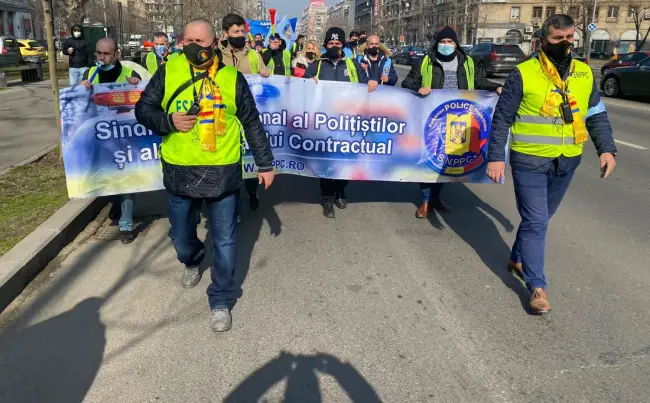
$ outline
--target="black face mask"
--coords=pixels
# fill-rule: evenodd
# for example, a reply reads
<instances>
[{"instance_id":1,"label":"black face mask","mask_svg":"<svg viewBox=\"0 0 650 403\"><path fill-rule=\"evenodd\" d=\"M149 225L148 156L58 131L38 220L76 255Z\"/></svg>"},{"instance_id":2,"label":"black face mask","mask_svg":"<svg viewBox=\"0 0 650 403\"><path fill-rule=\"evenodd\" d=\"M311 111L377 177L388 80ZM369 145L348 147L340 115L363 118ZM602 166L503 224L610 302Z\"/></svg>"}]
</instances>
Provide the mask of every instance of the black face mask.
<instances>
[{"instance_id":1,"label":"black face mask","mask_svg":"<svg viewBox=\"0 0 650 403\"><path fill-rule=\"evenodd\" d=\"M566 40L562 41L554 44L546 43L543 48L544 52L548 57L554 61L559 63L567 60L570 56L573 44Z\"/></svg>"},{"instance_id":2,"label":"black face mask","mask_svg":"<svg viewBox=\"0 0 650 403\"><path fill-rule=\"evenodd\" d=\"M316 58L316 53L312 52L306 52L306 54L305 54L307 58L307 59L312 60Z\"/></svg>"},{"instance_id":3,"label":"black face mask","mask_svg":"<svg viewBox=\"0 0 650 403\"><path fill-rule=\"evenodd\" d=\"M240 49L244 47L246 43L246 38L244 37L228 37L227 39L230 46L236 49Z\"/></svg>"},{"instance_id":4,"label":"black face mask","mask_svg":"<svg viewBox=\"0 0 650 403\"><path fill-rule=\"evenodd\" d=\"M349 43L352 48L356 47L358 43L357 40L351 40Z\"/></svg>"},{"instance_id":5,"label":"black face mask","mask_svg":"<svg viewBox=\"0 0 650 403\"><path fill-rule=\"evenodd\" d=\"M363 37L359 39L359 44L364 44L367 40L367 38L363 38Z\"/></svg>"},{"instance_id":6,"label":"black face mask","mask_svg":"<svg viewBox=\"0 0 650 403\"><path fill-rule=\"evenodd\" d=\"M379 48L375 47L370 48L370 46L367 50L369 55L374 56L378 55L379 51Z\"/></svg>"},{"instance_id":7,"label":"black face mask","mask_svg":"<svg viewBox=\"0 0 650 403\"><path fill-rule=\"evenodd\" d=\"M332 46L334 47L327 48L325 55L327 58L332 59L336 59L340 57L341 53L341 48L337 46Z\"/></svg>"},{"instance_id":8,"label":"black face mask","mask_svg":"<svg viewBox=\"0 0 650 403\"><path fill-rule=\"evenodd\" d=\"M214 48L211 46L204 47L194 42L185 45L183 50L188 60L192 65L196 66L200 66L206 63L211 60L214 56Z\"/></svg>"}]
</instances>

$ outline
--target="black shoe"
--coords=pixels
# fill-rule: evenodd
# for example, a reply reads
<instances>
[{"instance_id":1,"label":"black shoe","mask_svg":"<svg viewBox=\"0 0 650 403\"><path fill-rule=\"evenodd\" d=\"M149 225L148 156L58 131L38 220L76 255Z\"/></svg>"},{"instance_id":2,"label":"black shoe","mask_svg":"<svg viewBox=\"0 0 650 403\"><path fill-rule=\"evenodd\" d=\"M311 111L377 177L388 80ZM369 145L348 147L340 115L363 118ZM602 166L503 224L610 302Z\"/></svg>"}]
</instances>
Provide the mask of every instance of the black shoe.
<instances>
[{"instance_id":1,"label":"black shoe","mask_svg":"<svg viewBox=\"0 0 650 403\"><path fill-rule=\"evenodd\" d=\"M249 205L252 211L253 210L254 211L258 209L259 205L259 199L256 193L249 195Z\"/></svg>"},{"instance_id":2,"label":"black shoe","mask_svg":"<svg viewBox=\"0 0 650 403\"><path fill-rule=\"evenodd\" d=\"M323 203L323 215L328 218L335 218L335 212L334 207L332 202L327 202Z\"/></svg>"},{"instance_id":3,"label":"black shoe","mask_svg":"<svg viewBox=\"0 0 650 403\"><path fill-rule=\"evenodd\" d=\"M334 203L340 209L344 209L346 208L348 203L346 198L337 198Z\"/></svg>"},{"instance_id":4,"label":"black shoe","mask_svg":"<svg viewBox=\"0 0 650 403\"><path fill-rule=\"evenodd\" d=\"M120 204L112 204L112 205L109 211L108 218L113 222L115 222L120 219L121 215L121 208Z\"/></svg>"},{"instance_id":5,"label":"black shoe","mask_svg":"<svg viewBox=\"0 0 650 403\"><path fill-rule=\"evenodd\" d=\"M120 240L122 244L129 244L133 242L135 240L136 236L133 231L120 231Z\"/></svg>"}]
</instances>

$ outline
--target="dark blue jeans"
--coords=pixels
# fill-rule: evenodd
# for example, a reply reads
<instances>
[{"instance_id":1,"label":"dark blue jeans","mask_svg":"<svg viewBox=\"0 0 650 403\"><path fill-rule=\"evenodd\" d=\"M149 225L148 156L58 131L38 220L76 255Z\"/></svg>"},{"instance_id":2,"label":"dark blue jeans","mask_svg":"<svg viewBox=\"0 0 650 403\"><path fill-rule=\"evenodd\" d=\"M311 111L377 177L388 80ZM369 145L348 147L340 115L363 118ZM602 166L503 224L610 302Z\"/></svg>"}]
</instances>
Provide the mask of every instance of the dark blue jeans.
<instances>
[{"instance_id":1,"label":"dark blue jeans","mask_svg":"<svg viewBox=\"0 0 650 403\"><path fill-rule=\"evenodd\" d=\"M197 238L197 215L204 201L206 207L213 257L211 268L211 283L208 287L207 292L210 308L230 308L237 297L238 291L235 284L236 252L236 213L239 200L238 192L218 199L211 198L197 199L168 192L168 208L171 227L169 233L171 239L177 253L178 260L188 267L198 267L205 256L205 245Z\"/></svg>"},{"instance_id":2,"label":"dark blue jeans","mask_svg":"<svg viewBox=\"0 0 650 403\"><path fill-rule=\"evenodd\" d=\"M522 263L525 282L528 289L541 288L546 289L547 284L544 270L545 248L545 241L549 220L556 212L568 188L575 171L576 164L563 158L551 161L535 170L525 170L513 168L512 172L517 206L521 219L511 254L511 261Z\"/></svg>"},{"instance_id":3,"label":"dark blue jeans","mask_svg":"<svg viewBox=\"0 0 650 403\"><path fill-rule=\"evenodd\" d=\"M420 183L421 203L430 202L438 200L440 196L444 183Z\"/></svg>"}]
</instances>

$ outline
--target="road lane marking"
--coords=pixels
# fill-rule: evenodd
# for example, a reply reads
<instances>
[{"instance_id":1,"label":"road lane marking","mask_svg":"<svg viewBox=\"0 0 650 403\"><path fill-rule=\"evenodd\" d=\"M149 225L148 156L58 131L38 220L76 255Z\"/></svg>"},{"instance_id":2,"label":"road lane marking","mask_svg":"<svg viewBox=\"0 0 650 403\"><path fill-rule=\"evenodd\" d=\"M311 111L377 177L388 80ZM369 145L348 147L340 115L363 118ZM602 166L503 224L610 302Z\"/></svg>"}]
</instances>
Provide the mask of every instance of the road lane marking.
<instances>
[{"instance_id":1,"label":"road lane marking","mask_svg":"<svg viewBox=\"0 0 650 403\"><path fill-rule=\"evenodd\" d=\"M643 150L647 150L648 148L631 143L616 139L614 141L619 144L620 144L633 148Z\"/></svg>"}]
</instances>

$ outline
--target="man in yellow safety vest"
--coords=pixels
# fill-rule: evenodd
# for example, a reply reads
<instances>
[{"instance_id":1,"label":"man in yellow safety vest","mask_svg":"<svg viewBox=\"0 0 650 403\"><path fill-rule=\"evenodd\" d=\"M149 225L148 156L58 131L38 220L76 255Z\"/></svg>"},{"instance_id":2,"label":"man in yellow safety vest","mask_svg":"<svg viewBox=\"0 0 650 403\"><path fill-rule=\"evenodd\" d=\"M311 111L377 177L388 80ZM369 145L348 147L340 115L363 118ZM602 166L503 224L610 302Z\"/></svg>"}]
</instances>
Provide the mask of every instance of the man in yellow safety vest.
<instances>
[{"instance_id":1,"label":"man in yellow safety vest","mask_svg":"<svg viewBox=\"0 0 650 403\"><path fill-rule=\"evenodd\" d=\"M145 89L136 107L136 117L141 124L162 136L161 157L164 185L167 191L169 216L171 227L169 234L180 262L186 266L181 280L184 288L197 286L201 275L199 266L205 255L205 245L197 238L197 214L202 205L206 206L212 247L211 282L207 290L209 303L212 313L211 326L214 331L228 331L232 325L231 308L239 293L239 287L235 280L236 259L236 215L242 179L241 150L241 133L243 129L258 168L259 182L267 188L273 183L274 175L272 165L273 155L252 94L244 76L233 67L224 65L215 47L216 35L211 22L197 18L186 25L184 33L184 53L160 67Z\"/></svg>"},{"instance_id":2,"label":"man in yellow safety vest","mask_svg":"<svg viewBox=\"0 0 650 403\"><path fill-rule=\"evenodd\" d=\"M278 33L270 36L268 49L263 50L261 54L265 64L268 68L271 74L278 75L291 76L291 52L286 49L286 42L282 39Z\"/></svg>"},{"instance_id":3,"label":"man in yellow safety vest","mask_svg":"<svg viewBox=\"0 0 650 403\"><path fill-rule=\"evenodd\" d=\"M85 71L83 76L81 84L90 89L93 84L112 83L128 83L136 85L140 82L140 77L138 73L120 63L118 57L118 51L116 42L111 38L101 38L96 45L96 56L97 60L96 65ZM133 230L133 212L135 208L135 194L124 194L115 197L109 215L112 220L119 220L120 239L123 244L127 244L133 242L136 236Z\"/></svg>"},{"instance_id":4,"label":"man in yellow safety vest","mask_svg":"<svg viewBox=\"0 0 650 403\"><path fill-rule=\"evenodd\" d=\"M571 58L575 29L574 20L569 15L556 14L545 21L541 30L541 50L527 61L518 65L508 78L494 113L488 151L487 176L495 182L503 181L505 174L506 147L511 134L510 156L516 201L521 220L512 250L508 267L523 278L531 294L530 312L543 315L551 310L546 289L547 285L544 269L545 241L549 220L555 214L580 162L584 145L591 136L600 157L601 178L608 177L616 165L616 149L605 106L601 100L591 68L586 64Z\"/></svg>"},{"instance_id":5,"label":"man in yellow safety vest","mask_svg":"<svg viewBox=\"0 0 650 403\"><path fill-rule=\"evenodd\" d=\"M145 60L146 69L153 75L161 64L165 64L170 58L177 56L177 53L170 52L169 39L167 35L163 32L158 32L154 34L154 50L148 53Z\"/></svg>"}]
</instances>

